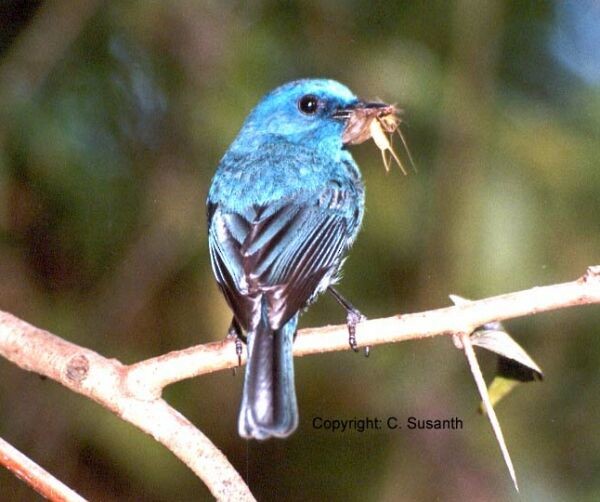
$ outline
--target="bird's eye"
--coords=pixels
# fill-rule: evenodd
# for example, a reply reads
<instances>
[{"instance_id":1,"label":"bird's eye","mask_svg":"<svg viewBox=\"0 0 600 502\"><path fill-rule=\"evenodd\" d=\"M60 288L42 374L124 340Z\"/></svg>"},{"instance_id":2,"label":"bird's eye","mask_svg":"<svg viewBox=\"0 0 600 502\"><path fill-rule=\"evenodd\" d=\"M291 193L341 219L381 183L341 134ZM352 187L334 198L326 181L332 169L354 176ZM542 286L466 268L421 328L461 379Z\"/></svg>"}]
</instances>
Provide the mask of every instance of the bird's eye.
<instances>
[{"instance_id":1,"label":"bird's eye","mask_svg":"<svg viewBox=\"0 0 600 502\"><path fill-rule=\"evenodd\" d=\"M298 107L301 112L308 115L311 115L316 113L318 109L318 98L314 95L309 94L302 97L298 102Z\"/></svg>"}]
</instances>

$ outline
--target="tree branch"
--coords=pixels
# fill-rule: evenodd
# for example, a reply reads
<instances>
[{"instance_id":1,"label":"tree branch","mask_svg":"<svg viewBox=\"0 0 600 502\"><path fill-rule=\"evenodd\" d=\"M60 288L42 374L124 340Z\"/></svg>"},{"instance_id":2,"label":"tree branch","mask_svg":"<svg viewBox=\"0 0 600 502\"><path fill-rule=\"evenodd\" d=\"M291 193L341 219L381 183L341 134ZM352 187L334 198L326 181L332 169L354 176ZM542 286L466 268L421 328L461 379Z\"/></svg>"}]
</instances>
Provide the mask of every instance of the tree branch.
<instances>
[{"instance_id":1,"label":"tree branch","mask_svg":"<svg viewBox=\"0 0 600 502\"><path fill-rule=\"evenodd\" d=\"M356 327L356 336L359 346L369 346L460 333L470 333L483 324L570 307L591 304L600 304L600 266L588 267L584 276L575 281L530 289L471 302L467 304L412 314L399 315L361 322ZM181 380L220 370L237 366L238 361L232 341L225 341L195 346L142 361L127 367L127 386L138 396L159 397L164 387ZM294 344L294 356L300 356L348 349L348 334L346 324L300 330Z\"/></svg>"},{"instance_id":2,"label":"tree branch","mask_svg":"<svg viewBox=\"0 0 600 502\"><path fill-rule=\"evenodd\" d=\"M30 485L33 489L46 498L53 501L76 502L86 502L83 498L49 473L37 464L0 437L0 465L3 465L21 479Z\"/></svg>"},{"instance_id":3,"label":"tree branch","mask_svg":"<svg viewBox=\"0 0 600 502\"><path fill-rule=\"evenodd\" d=\"M65 341L45 331L39 329L7 313L0 311L0 354L25 370L32 371L53 379L70 389L95 401L111 411L121 418L149 434L170 450L192 470L206 485L218 500L255 500L242 479L218 448L183 416L162 399L145 400L132 395L125 386L127 367L114 359L108 359L90 350Z\"/></svg>"},{"instance_id":4,"label":"tree branch","mask_svg":"<svg viewBox=\"0 0 600 502\"><path fill-rule=\"evenodd\" d=\"M202 345L170 353L127 366L114 359L108 359L90 350L65 341L47 332L34 327L10 314L0 311L0 354L22 368L52 378L72 390L88 397L152 436L170 450L201 478L218 499L253 500L250 491L222 453L194 426L160 397L163 388L174 382L238 365L233 342L227 341ZM357 327L357 341L362 346L396 342L457 333L470 333L483 324L574 306L600 303L600 265L588 269L585 275L576 281L531 289L441 309L362 322ZM294 345L295 356L348 349L348 337L346 325L301 330Z\"/></svg>"}]
</instances>

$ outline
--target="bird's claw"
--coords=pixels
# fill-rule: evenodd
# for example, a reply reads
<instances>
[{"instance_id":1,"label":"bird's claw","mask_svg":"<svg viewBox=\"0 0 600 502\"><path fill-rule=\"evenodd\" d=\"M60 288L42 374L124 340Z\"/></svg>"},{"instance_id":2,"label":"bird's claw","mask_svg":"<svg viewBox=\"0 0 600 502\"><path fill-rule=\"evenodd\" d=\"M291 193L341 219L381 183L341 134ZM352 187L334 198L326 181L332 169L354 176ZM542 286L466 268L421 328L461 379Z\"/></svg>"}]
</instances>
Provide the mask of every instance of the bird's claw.
<instances>
[{"instance_id":1,"label":"bird's claw","mask_svg":"<svg viewBox=\"0 0 600 502\"><path fill-rule=\"evenodd\" d=\"M361 322L366 320L367 318L363 315L356 309L351 309L353 310L348 310L347 317L347 325L349 337L348 340L350 347L354 352L359 352L358 345L356 339L356 328L357 324ZM370 348L368 345L365 349L365 354L368 358L370 352Z\"/></svg>"},{"instance_id":2,"label":"bird's claw","mask_svg":"<svg viewBox=\"0 0 600 502\"><path fill-rule=\"evenodd\" d=\"M366 320L367 318L347 300L331 285L327 288L337 301L347 312L347 317L346 317L349 336L349 343L350 347L354 352L358 352L358 345L356 339L356 325L361 322ZM366 357L368 357L370 353L370 346L365 346L364 351Z\"/></svg>"},{"instance_id":3,"label":"bird's claw","mask_svg":"<svg viewBox=\"0 0 600 502\"><path fill-rule=\"evenodd\" d=\"M235 349L238 360L238 367L241 367L242 361L243 345L242 340L238 337L236 337L235 342Z\"/></svg>"},{"instance_id":4,"label":"bird's claw","mask_svg":"<svg viewBox=\"0 0 600 502\"><path fill-rule=\"evenodd\" d=\"M235 343L235 351L237 356L238 362L238 367L241 367L242 363L243 346L243 342L241 332L241 328L234 318L231 324L227 334L227 339L233 339ZM236 369L234 366L233 370L233 374L236 375Z\"/></svg>"}]
</instances>

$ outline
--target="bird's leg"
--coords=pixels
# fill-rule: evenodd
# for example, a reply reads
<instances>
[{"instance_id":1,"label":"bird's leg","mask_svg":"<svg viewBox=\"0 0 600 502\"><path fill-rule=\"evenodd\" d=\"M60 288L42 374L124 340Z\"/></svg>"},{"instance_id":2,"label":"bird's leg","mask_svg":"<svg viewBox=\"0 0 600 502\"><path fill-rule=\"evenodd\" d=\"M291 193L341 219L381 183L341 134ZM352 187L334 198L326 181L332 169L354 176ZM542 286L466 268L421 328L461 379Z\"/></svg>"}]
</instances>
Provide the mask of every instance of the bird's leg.
<instances>
[{"instance_id":1,"label":"bird's leg","mask_svg":"<svg viewBox=\"0 0 600 502\"><path fill-rule=\"evenodd\" d=\"M367 318L334 288L330 285L328 288L329 291L340 305L345 309L347 314L346 321L349 335L349 339L348 339L350 347L354 352L358 352L358 349L356 339L356 325L360 322L365 321ZM365 352L365 356L368 357L370 353L370 346L366 346L364 350Z\"/></svg>"},{"instance_id":2,"label":"bird's leg","mask_svg":"<svg viewBox=\"0 0 600 502\"><path fill-rule=\"evenodd\" d=\"M236 354L238 358L238 366L241 366L241 358L243 351L243 342L245 339L240 324L234 316L231 323L227 335L227 339L235 339L235 348ZM235 374L235 367L234 372Z\"/></svg>"}]
</instances>

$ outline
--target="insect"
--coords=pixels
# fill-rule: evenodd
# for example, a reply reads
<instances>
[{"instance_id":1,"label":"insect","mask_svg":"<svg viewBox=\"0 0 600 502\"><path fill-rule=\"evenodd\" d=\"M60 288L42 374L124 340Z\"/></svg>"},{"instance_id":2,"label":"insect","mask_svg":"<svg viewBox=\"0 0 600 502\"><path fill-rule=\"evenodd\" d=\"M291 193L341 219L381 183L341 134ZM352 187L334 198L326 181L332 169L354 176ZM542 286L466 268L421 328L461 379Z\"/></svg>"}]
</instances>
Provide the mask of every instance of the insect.
<instances>
[{"instance_id":1,"label":"insect","mask_svg":"<svg viewBox=\"0 0 600 502\"><path fill-rule=\"evenodd\" d=\"M373 140L381 152L384 166L388 173L390 169L390 161L386 155L386 151L389 151L392 157L400 168L404 175L408 175L399 157L394 150L391 141L394 132L398 132L400 138L404 147L412 167L416 172L416 168L409 148L400 128L401 120L396 113L387 115L377 116L370 124L369 129ZM386 134L389 133L389 139Z\"/></svg>"},{"instance_id":2,"label":"insect","mask_svg":"<svg viewBox=\"0 0 600 502\"><path fill-rule=\"evenodd\" d=\"M350 118L351 122L345 132L344 142L352 144L358 144L372 138L376 145L380 149L385 169L389 172L392 160L396 162L405 176L407 173L401 160L393 148L391 139L394 132L398 132L406 152L411 165L416 172L416 168L406 141L399 127L401 123L399 115L400 110L393 105L382 104L376 103L370 107L356 110ZM390 157L386 154L389 150Z\"/></svg>"}]
</instances>

